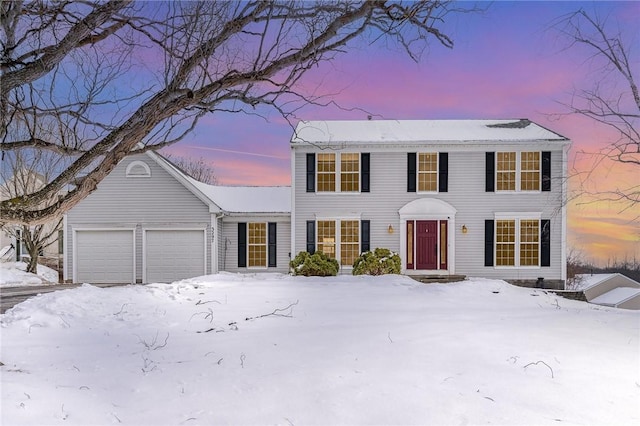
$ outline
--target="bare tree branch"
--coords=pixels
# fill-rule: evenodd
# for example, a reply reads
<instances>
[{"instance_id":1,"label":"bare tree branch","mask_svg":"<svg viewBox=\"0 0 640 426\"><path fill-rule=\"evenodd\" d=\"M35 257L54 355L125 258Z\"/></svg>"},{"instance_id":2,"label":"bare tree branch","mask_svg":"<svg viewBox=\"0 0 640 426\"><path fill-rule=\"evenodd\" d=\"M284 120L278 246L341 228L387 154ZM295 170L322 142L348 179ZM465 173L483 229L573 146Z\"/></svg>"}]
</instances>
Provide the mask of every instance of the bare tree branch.
<instances>
[{"instance_id":1,"label":"bare tree branch","mask_svg":"<svg viewBox=\"0 0 640 426\"><path fill-rule=\"evenodd\" d=\"M96 189L98 184L126 156L170 145L186 137L204 115L225 111L263 114L264 108L274 109L289 121L295 120L295 111L307 102L327 103L318 94L306 92L299 82L309 71L348 50L357 39L392 40L417 61L430 39L450 49L454 42L440 29L447 14L464 12L460 7L440 0L411 2L375 0L369 1L304 2L263 0L212 2L152 2L116 1L48 2L15 0L1 2L0 68L3 74L0 89L0 141L4 155L14 155L31 150L46 150L66 160L66 165L49 178L44 186L0 202L3 223L37 225L58 217Z\"/></svg>"}]
</instances>

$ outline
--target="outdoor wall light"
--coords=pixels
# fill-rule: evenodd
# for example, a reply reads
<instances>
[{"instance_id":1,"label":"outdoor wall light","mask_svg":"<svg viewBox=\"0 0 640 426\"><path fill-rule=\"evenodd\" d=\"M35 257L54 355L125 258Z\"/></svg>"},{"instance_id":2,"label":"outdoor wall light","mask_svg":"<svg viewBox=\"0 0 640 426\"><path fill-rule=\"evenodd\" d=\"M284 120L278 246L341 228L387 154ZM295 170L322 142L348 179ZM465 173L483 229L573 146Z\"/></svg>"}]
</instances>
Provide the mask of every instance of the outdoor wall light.
<instances>
[{"instance_id":1,"label":"outdoor wall light","mask_svg":"<svg viewBox=\"0 0 640 426\"><path fill-rule=\"evenodd\" d=\"M466 225L462 225L462 228L461 229L463 234L466 234L468 231L468 227L467 229Z\"/></svg>"},{"instance_id":2,"label":"outdoor wall light","mask_svg":"<svg viewBox=\"0 0 640 426\"><path fill-rule=\"evenodd\" d=\"M394 233L394 229L392 225L390 224L388 227L388 232L389 234L393 234Z\"/></svg>"}]
</instances>

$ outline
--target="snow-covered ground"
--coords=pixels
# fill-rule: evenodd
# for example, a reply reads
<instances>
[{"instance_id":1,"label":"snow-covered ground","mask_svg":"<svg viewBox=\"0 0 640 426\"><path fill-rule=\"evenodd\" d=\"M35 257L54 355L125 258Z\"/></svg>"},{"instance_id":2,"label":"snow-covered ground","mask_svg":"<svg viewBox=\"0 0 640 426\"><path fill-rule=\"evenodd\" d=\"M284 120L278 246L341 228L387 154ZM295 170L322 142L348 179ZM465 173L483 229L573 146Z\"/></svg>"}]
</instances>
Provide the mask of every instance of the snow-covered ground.
<instances>
[{"instance_id":1,"label":"snow-covered ground","mask_svg":"<svg viewBox=\"0 0 640 426\"><path fill-rule=\"evenodd\" d=\"M0 262L0 287L23 286L37 286L58 283L58 272L52 269L39 264L37 270L38 274L27 273L26 270L27 264L24 262Z\"/></svg>"},{"instance_id":2,"label":"snow-covered ground","mask_svg":"<svg viewBox=\"0 0 640 426\"><path fill-rule=\"evenodd\" d=\"M18 305L1 316L1 423L9 425L106 424L148 425L275 424L289 425L382 424L640 424L640 313L562 299L541 290L514 287L498 280L475 279L453 284L420 284L401 276L366 277L300 278L274 274L260 275L221 274L174 283L101 289L90 285L42 295Z\"/></svg>"}]
</instances>

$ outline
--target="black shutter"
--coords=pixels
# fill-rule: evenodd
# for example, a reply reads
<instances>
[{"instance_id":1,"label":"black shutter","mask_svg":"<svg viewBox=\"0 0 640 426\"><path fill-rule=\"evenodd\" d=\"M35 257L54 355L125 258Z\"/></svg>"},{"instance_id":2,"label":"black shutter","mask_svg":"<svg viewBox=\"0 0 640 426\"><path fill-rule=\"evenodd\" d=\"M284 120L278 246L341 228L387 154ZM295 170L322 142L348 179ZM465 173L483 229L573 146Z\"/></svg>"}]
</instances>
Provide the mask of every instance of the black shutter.
<instances>
[{"instance_id":1,"label":"black shutter","mask_svg":"<svg viewBox=\"0 0 640 426\"><path fill-rule=\"evenodd\" d=\"M307 221L306 242L306 251L311 254L315 253L315 221Z\"/></svg>"},{"instance_id":2,"label":"black shutter","mask_svg":"<svg viewBox=\"0 0 640 426\"><path fill-rule=\"evenodd\" d=\"M247 224L242 222L238 224L238 267L246 267L247 242Z\"/></svg>"},{"instance_id":3,"label":"black shutter","mask_svg":"<svg viewBox=\"0 0 640 426\"><path fill-rule=\"evenodd\" d=\"M495 192L495 152L486 152L485 183L485 192Z\"/></svg>"},{"instance_id":4,"label":"black shutter","mask_svg":"<svg viewBox=\"0 0 640 426\"><path fill-rule=\"evenodd\" d=\"M541 220L541 228L540 232L541 232L540 238L541 242L541 267L550 267L550 220Z\"/></svg>"},{"instance_id":5,"label":"black shutter","mask_svg":"<svg viewBox=\"0 0 640 426\"><path fill-rule=\"evenodd\" d=\"M494 220L485 220L485 233L484 266L493 266L494 262Z\"/></svg>"},{"instance_id":6,"label":"black shutter","mask_svg":"<svg viewBox=\"0 0 640 426\"><path fill-rule=\"evenodd\" d=\"M361 153L361 192L370 192L370 153Z\"/></svg>"},{"instance_id":7,"label":"black shutter","mask_svg":"<svg viewBox=\"0 0 640 426\"><path fill-rule=\"evenodd\" d=\"M416 153L408 153L407 158L407 192L416 192Z\"/></svg>"},{"instance_id":8,"label":"black shutter","mask_svg":"<svg viewBox=\"0 0 640 426\"><path fill-rule=\"evenodd\" d=\"M361 223L361 253L368 251L370 251L370 221L368 220L362 220Z\"/></svg>"},{"instance_id":9,"label":"black shutter","mask_svg":"<svg viewBox=\"0 0 640 426\"><path fill-rule=\"evenodd\" d=\"M268 267L277 267L277 245L276 243L277 239L276 234L277 236L277 224L274 222L269 222L268 225Z\"/></svg>"},{"instance_id":10,"label":"black shutter","mask_svg":"<svg viewBox=\"0 0 640 426\"><path fill-rule=\"evenodd\" d=\"M438 192L448 192L448 153L442 151L439 155L439 187Z\"/></svg>"},{"instance_id":11,"label":"black shutter","mask_svg":"<svg viewBox=\"0 0 640 426\"><path fill-rule=\"evenodd\" d=\"M551 152L546 151L541 153L542 164L541 165L542 172L542 176L541 191L551 191Z\"/></svg>"},{"instance_id":12,"label":"black shutter","mask_svg":"<svg viewBox=\"0 0 640 426\"><path fill-rule=\"evenodd\" d=\"M315 153L308 153L306 156L306 192L315 192Z\"/></svg>"}]
</instances>

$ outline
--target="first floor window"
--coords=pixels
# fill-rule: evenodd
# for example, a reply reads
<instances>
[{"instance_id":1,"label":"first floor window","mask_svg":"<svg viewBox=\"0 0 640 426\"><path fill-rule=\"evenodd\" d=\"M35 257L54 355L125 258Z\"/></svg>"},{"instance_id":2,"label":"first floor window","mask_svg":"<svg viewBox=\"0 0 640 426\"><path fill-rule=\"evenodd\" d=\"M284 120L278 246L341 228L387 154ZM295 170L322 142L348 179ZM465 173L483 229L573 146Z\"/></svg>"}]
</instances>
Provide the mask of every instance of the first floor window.
<instances>
[{"instance_id":1,"label":"first floor window","mask_svg":"<svg viewBox=\"0 0 640 426\"><path fill-rule=\"evenodd\" d=\"M520 220L520 266L539 266L540 241L540 228L538 220Z\"/></svg>"},{"instance_id":2,"label":"first floor window","mask_svg":"<svg viewBox=\"0 0 640 426\"><path fill-rule=\"evenodd\" d=\"M496 266L515 266L515 244L516 240L515 231L515 220L498 220L496 223Z\"/></svg>"},{"instance_id":3,"label":"first floor window","mask_svg":"<svg viewBox=\"0 0 640 426\"><path fill-rule=\"evenodd\" d=\"M267 230L266 223L248 223L248 267L267 267Z\"/></svg>"},{"instance_id":4,"label":"first floor window","mask_svg":"<svg viewBox=\"0 0 640 426\"><path fill-rule=\"evenodd\" d=\"M347 220L345 221L341 221L341 250L340 263L344 266L352 266L359 253L359 221L355 220Z\"/></svg>"},{"instance_id":5,"label":"first floor window","mask_svg":"<svg viewBox=\"0 0 640 426\"><path fill-rule=\"evenodd\" d=\"M336 259L342 266L351 267L360 253L361 247L361 222L358 220L317 220L316 242L316 250L320 251L329 257ZM363 222L369 223L367 220Z\"/></svg>"},{"instance_id":6,"label":"first floor window","mask_svg":"<svg viewBox=\"0 0 640 426\"><path fill-rule=\"evenodd\" d=\"M336 257L335 236L335 221L318 221L317 228L317 250L320 251L329 257L334 258Z\"/></svg>"},{"instance_id":7,"label":"first floor window","mask_svg":"<svg viewBox=\"0 0 640 426\"><path fill-rule=\"evenodd\" d=\"M540 220L536 219L504 219L502 220L496 220L495 240L496 266L540 266Z\"/></svg>"}]
</instances>

